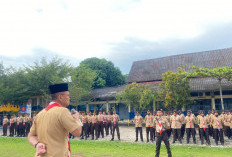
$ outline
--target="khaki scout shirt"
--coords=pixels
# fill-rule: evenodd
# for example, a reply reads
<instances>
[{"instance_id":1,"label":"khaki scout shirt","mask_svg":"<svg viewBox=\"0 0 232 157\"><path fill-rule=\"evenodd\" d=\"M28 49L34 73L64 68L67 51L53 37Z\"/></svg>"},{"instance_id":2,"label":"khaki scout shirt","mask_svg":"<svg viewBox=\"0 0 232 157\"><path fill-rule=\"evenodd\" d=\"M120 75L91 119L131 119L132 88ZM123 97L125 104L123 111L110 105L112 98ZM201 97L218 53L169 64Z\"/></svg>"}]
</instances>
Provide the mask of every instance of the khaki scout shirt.
<instances>
[{"instance_id":1,"label":"khaki scout shirt","mask_svg":"<svg viewBox=\"0 0 232 157\"><path fill-rule=\"evenodd\" d=\"M3 121L4 126L5 125L8 124L9 121L8 118L4 118Z\"/></svg>"},{"instance_id":2,"label":"khaki scout shirt","mask_svg":"<svg viewBox=\"0 0 232 157\"><path fill-rule=\"evenodd\" d=\"M112 118L112 116L110 115L106 115L106 122L109 123L111 122Z\"/></svg>"},{"instance_id":3,"label":"khaki scout shirt","mask_svg":"<svg viewBox=\"0 0 232 157\"><path fill-rule=\"evenodd\" d=\"M226 127L230 126L230 115L225 115L224 121L223 121L225 126L228 126Z\"/></svg>"},{"instance_id":4,"label":"khaki scout shirt","mask_svg":"<svg viewBox=\"0 0 232 157\"><path fill-rule=\"evenodd\" d=\"M33 124L30 130L30 133L38 137L38 141L45 144L46 146L46 153L38 157L67 157L68 153L68 133L70 133L74 131L79 127L80 127L80 123L74 119L68 109L63 107L54 107L48 110L48 111L44 109L37 115L33 122Z\"/></svg>"},{"instance_id":5,"label":"khaki scout shirt","mask_svg":"<svg viewBox=\"0 0 232 157\"><path fill-rule=\"evenodd\" d=\"M199 128L203 128L203 121L205 124L205 128L208 128L209 122L209 118L206 116L203 117L201 116L198 117L198 122Z\"/></svg>"},{"instance_id":6,"label":"khaki scout shirt","mask_svg":"<svg viewBox=\"0 0 232 157\"><path fill-rule=\"evenodd\" d=\"M22 123L23 121L23 117L21 116L19 117L17 117L17 122Z\"/></svg>"},{"instance_id":7,"label":"khaki scout shirt","mask_svg":"<svg viewBox=\"0 0 232 157\"><path fill-rule=\"evenodd\" d=\"M146 127L153 127L153 116L151 115L146 115L145 119Z\"/></svg>"},{"instance_id":8,"label":"khaki scout shirt","mask_svg":"<svg viewBox=\"0 0 232 157\"><path fill-rule=\"evenodd\" d=\"M154 121L155 121L156 127L156 132L157 132L161 131L159 130L160 126L159 125L159 121L163 122L162 123L162 131L164 131L170 129L170 125L168 121L165 117L161 117L159 120L159 117L156 117Z\"/></svg>"},{"instance_id":9,"label":"khaki scout shirt","mask_svg":"<svg viewBox=\"0 0 232 157\"><path fill-rule=\"evenodd\" d=\"M180 116L176 115L177 116L172 115L174 116L171 116L171 128L176 129L180 129L182 125L182 122Z\"/></svg>"},{"instance_id":10,"label":"khaki scout shirt","mask_svg":"<svg viewBox=\"0 0 232 157\"><path fill-rule=\"evenodd\" d=\"M192 116L186 116L185 119L186 128L194 128L195 120L196 119Z\"/></svg>"},{"instance_id":11,"label":"khaki scout shirt","mask_svg":"<svg viewBox=\"0 0 232 157\"><path fill-rule=\"evenodd\" d=\"M184 114L180 114L182 115L179 115L181 120L181 124L185 124L185 118Z\"/></svg>"},{"instance_id":12,"label":"khaki scout shirt","mask_svg":"<svg viewBox=\"0 0 232 157\"><path fill-rule=\"evenodd\" d=\"M81 116L80 119L83 124L87 123L88 121L88 120L87 116Z\"/></svg>"},{"instance_id":13,"label":"khaki scout shirt","mask_svg":"<svg viewBox=\"0 0 232 157\"><path fill-rule=\"evenodd\" d=\"M135 116L134 119L135 127L142 127L143 120L142 116Z\"/></svg>"},{"instance_id":14,"label":"khaki scout shirt","mask_svg":"<svg viewBox=\"0 0 232 157\"><path fill-rule=\"evenodd\" d=\"M15 116L13 119L13 123L17 123L17 118Z\"/></svg>"},{"instance_id":15,"label":"khaki scout shirt","mask_svg":"<svg viewBox=\"0 0 232 157\"><path fill-rule=\"evenodd\" d=\"M222 129L223 127L223 121L222 117L218 116L219 117L214 116L212 119L212 125L214 129L218 129L218 127L217 120L219 124L219 128Z\"/></svg>"},{"instance_id":16,"label":"khaki scout shirt","mask_svg":"<svg viewBox=\"0 0 232 157\"><path fill-rule=\"evenodd\" d=\"M91 120L92 124L98 123L97 122L97 115L94 116L93 114L91 117Z\"/></svg>"}]
</instances>

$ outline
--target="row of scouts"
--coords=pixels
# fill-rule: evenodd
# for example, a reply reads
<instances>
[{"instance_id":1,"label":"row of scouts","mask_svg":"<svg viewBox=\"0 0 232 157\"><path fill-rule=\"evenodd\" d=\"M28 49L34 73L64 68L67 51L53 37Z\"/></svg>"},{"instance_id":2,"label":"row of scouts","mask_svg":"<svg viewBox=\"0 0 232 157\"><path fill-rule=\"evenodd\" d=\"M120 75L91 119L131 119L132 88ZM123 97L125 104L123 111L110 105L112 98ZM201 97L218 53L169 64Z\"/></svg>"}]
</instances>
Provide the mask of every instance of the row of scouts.
<instances>
[{"instance_id":1,"label":"row of scouts","mask_svg":"<svg viewBox=\"0 0 232 157\"><path fill-rule=\"evenodd\" d=\"M111 140L113 141L114 139L115 129L117 133L118 140L120 140L119 123L118 125L119 119L120 121L119 115L116 114L116 110L115 112L114 110L112 116L110 112L109 111L106 115L106 112L99 111L99 113L97 116L95 112L93 112L93 116L91 112L88 112L87 116L85 112L82 112L82 114L80 117L80 119L83 125L82 128L81 139L87 139L91 134L91 139L93 140L95 139L97 141L101 134L102 138L104 138L104 131L106 134L107 137L110 133L112 136ZM94 138L95 137L97 138Z\"/></svg>"},{"instance_id":2,"label":"row of scouts","mask_svg":"<svg viewBox=\"0 0 232 157\"><path fill-rule=\"evenodd\" d=\"M8 131L7 131L9 127L9 136L12 137L16 136L19 137L26 137L28 134L29 133L32 121L32 120L29 114L25 113L25 114L18 113L18 115L17 117L14 113L9 120L6 115L4 115L3 120L3 135L1 136L8 136ZM34 115L35 117L35 114Z\"/></svg>"},{"instance_id":3,"label":"row of scouts","mask_svg":"<svg viewBox=\"0 0 232 157\"><path fill-rule=\"evenodd\" d=\"M230 140L232 133L232 112L226 111L219 115L218 111L210 111L206 116L204 111L200 111L197 117L193 114L191 110L189 110L186 117L181 111L168 112L164 112L162 117L166 119L168 123L168 128L167 126L166 131L167 135L169 139L172 133L173 139L172 143L174 143L178 140L182 145L182 140L186 131L187 139L187 144L189 144L191 135L192 136L194 145L196 142L196 128L198 128L199 136L202 145L206 139L207 144L210 145L210 140L209 136L212 136L214 139L217 146L219 141L224 146L224 133ZM147 142L151 141L155 141L156 133L158 130L156 123L157 115L154 110L153 115L148 109L147 114L144 119L137 111L137 113L134 119L135 126L136 132L136 138L135 142L139 141L138 140L138 134L140 131L140 138L143 142L143 138L142 127L144 122L146 127L146 132Z\"/></svg>"}]
</instances>

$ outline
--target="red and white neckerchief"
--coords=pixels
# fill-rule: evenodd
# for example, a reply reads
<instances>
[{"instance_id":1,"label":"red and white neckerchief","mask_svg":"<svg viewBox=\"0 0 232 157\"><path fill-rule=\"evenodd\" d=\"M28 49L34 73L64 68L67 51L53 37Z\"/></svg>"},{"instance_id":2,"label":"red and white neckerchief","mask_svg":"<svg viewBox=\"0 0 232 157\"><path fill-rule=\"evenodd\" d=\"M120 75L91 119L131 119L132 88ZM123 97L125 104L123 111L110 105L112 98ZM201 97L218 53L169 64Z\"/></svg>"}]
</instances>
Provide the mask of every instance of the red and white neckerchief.
<instances>
[{"instance_id":1,"label":"red and white neckerchief","mask_svg":"<svg viewBox=\"0 0 232 157\"><path fill-rule=\"evenodd\" d=\"M23 125L25 125L26 117L24 117L23 120Z\"/></svg>"},{"instance_id":2,"label":"red and white neckerchief","mask_svg":"<svg viewBox=\"0 0 232 157\"><path fill-rule=\"evenodd\" d=\"M161 135L163 131L162 121L161 117L158 121L159 127L159 131L160 135Z\"/></svg>"},{"instance_id":3,"label":"red and white neckerchief","mask_svg":"<svg viewBox=\"0 0 232 157\"><path fill-rule=\"evenodd\" d=\"M91 122L91 117L89 115L88 121L89 127Z\"/></svg>"},{"instance_id":4,"label":"red and white neckerchief","mask_svg":"<svg viewBox=\"0 0 232 157\"><path fill-rule=\"evenodd\" d=\"M191 129L191 118L189 116L189 121L190 127Z\"/></svg>"},{"instance_id":5,"label":"red and white neckerchief","mask_svg":"<svg viewBox=\"0 0 232 157\"><path fill-rule=\"evenodd\" d=\"M204 132L206 130L205 121L203 117L203 126Z\"/></svg>"},{"instance_id":6,"label":"red and white neckerchief","mask_svg":"<svg viewBox=\"0 0 232 157\"><path fill-rule=\"evenodd\" d=\"M114 126L116 126L116 117L117 119L116 115L113 116Z\"/></svg>"},{"instance_id":7,"label":"red and white neckerchief","mask_svg":"<svg viewBox=\"0 0 232 157\"><path fill-rule=\"evenodd\" d=\"M3 118L3 125L5 125L5 120Z\"/></svg>"},{"instance_id":8,"label":"red and white neckerchief","mask_svg":"<svg viewBox=\"0 0 232 157\"><path fill-rule=\"evenodd\" d=\"M92 116L92 123L95 124L95 116Z\"/></svg>"},{"instance_id":9,"label":"red and white neckerchief","mask_svg":"<svg viewBox=\"0 0 232 157\"><path fill-rule=\"evenodd\" d=\"M220 127L219 120L217 117L217 127L220 132Z\"/></svg>"},{"instance_id":10,"label":"red and white neckerchief","mask_svg":"<svg viewBox=\"0 0 232 157\"><path fill-rule=\"evenodd\" d=\"M148 127L150 127L151 118L152 117L148 116Z\"/></svg>"},{"instance_id":11,"label":"red and white neckerchief","mask_svg":"<svg viewBox=\"0 0 232 157\"><path fill-rule=\"evenodd\" d=\"M108 123L110 123L110 115L108 115Z\"/></svg>"},{"instance_id":12,"label":"red and white neckerchief","mask_svg":"<svg viewBox=\"0 0 232 157\"><path fill-rule=\"evenodd\" d=\"M136 120L136 125L138 128L139 124L139 117L137 117Z\"/></svg>"},{"instance_id":13,"label":"red and white neckerchief","mask_svg":"<svg viewBox=\"0 0 232 157\"><path fill-rule=\"evenodd\" d=\"M174 121L175 119L175 129L176 127L176 116L173 117L175 117Z\"/></svg>"},{"instance_id":14,"label":"red and white neckerchief","mask_svg":"<svg viewBox=\"0 0 232 157\"><path fill-rule=\"evenodd\" d=\"M58 103L52 102L44 109L48 111L50 109L54 107L61 107ZM68 157L71 157L71 150L69 138L69 134L67 134L68 146Z\"/></svg>"}]
</instances>

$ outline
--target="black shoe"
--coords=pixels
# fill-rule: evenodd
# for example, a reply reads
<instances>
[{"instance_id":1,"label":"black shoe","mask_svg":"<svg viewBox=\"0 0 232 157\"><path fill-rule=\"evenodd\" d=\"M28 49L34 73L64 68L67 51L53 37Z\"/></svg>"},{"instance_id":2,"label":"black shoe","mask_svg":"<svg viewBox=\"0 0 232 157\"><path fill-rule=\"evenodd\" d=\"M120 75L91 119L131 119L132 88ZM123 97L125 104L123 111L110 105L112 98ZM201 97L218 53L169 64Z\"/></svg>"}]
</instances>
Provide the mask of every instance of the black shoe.
<instances>
[{"instance_id":1,"label":"black shoe","mask_svg":"<svg viewBox=\"0 0 232 157\"><path fill-rule=\"evenodd\" d=\"M138 140L135 140L135 142L138 142Z\"/></svg>"},{"instance_id":2,"label":"black shoe","mask_svg":"<svg viewBox=\"0 0 232 157\"><path fill-rule=\"evenodd\" d=\"M111 140L112 141L114 141L113 137Z\"/></svg>"},{"instance_id":3,"label":"black shoe","mask_svg":"<svg viewBox=\"0 0 232 157\"><path fill-rule=\"evenodd\" d=\"M180 141L180 144L182 144L182 141Z\"/></svg>"},{"instance_id":4,"label":"black shoe","mask_svg":"<svg viewBox=\"0 0 232 157\"><path fill-rule=\"evenodd\" d=\"M94 138L90 139L93 140L94 140Z\"/></svg>"},{"instance_id":5,"label":"black shoe","mask_svg":"<svg viewBox=\"0 0 232 157\"><path fill-rule=\"evenodd\" d=\"M194 141L194 144L196 144L196 141Z\"/></svg>"},{"instance_id":6,"label":"black shoe","mask_svg":"<svg viewBox=\"0 0 232 157\"><path fill-rule=\"evenodd\" d=\"M175 141L173 141L172 144L175 144Z\"/></svg>"}]
</instances>

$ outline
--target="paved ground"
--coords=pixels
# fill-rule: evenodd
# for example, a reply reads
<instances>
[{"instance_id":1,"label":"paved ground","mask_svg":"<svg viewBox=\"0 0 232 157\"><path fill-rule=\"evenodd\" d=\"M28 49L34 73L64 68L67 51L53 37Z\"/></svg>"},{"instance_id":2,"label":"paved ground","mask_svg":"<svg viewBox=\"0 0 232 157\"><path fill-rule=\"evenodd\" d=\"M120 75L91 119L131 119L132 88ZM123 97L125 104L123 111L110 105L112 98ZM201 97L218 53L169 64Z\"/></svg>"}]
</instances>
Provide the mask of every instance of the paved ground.
<instances>
[{"instance_id":1,"label":"paved ground","mask_svg":"<svg viewBox=\"0 0 232 157\"><path fill-rule=\"evenodd\" d=\"M133 127L124 126L120 126L120 130L121 140L123 142L134 142L135 140L135 128ZM232 147L232 139L229 140L227 137L224 137L225 141L225 146L223 147ZM190 140L190 145L202 145L199 143L201 143L199 138L198 131L197 132L196 138L197 140L197 144L193 144L192 137ZM101 137L97 140L102 141L106 140L110 141L112 137L111 135L103 138L102 139ZM145 126L143 129L143 135L144 141L143 143L147 143L146 141L146 137ZM211 146L214 147L216 147L215 143L213 138L211 136L210 138ZM183 144L182 145L187 145L186 140L186 134L183 140L182 139ZM115 135L115 141L117 141L118 140L117 135L116 133ZM178 141L173 145L180 145ZM74 140L79 140L81 139L76 137ZM169 141L172 142L172 136L171 136ZM219 141L219 145L217 147L222 147ZM2 135L2 130L0 130L0 135ZM139 138L139 142L137 143L142 143L140 140L140 136ZM91 135L88 139L89 140L91 139ZM150 144L153 142L149 142ZM9 136L9 131L8 134ZM208 145L203 145L206 146ZM154 141L153 143L155 143Z\"/></svg>"}]
</instances>

